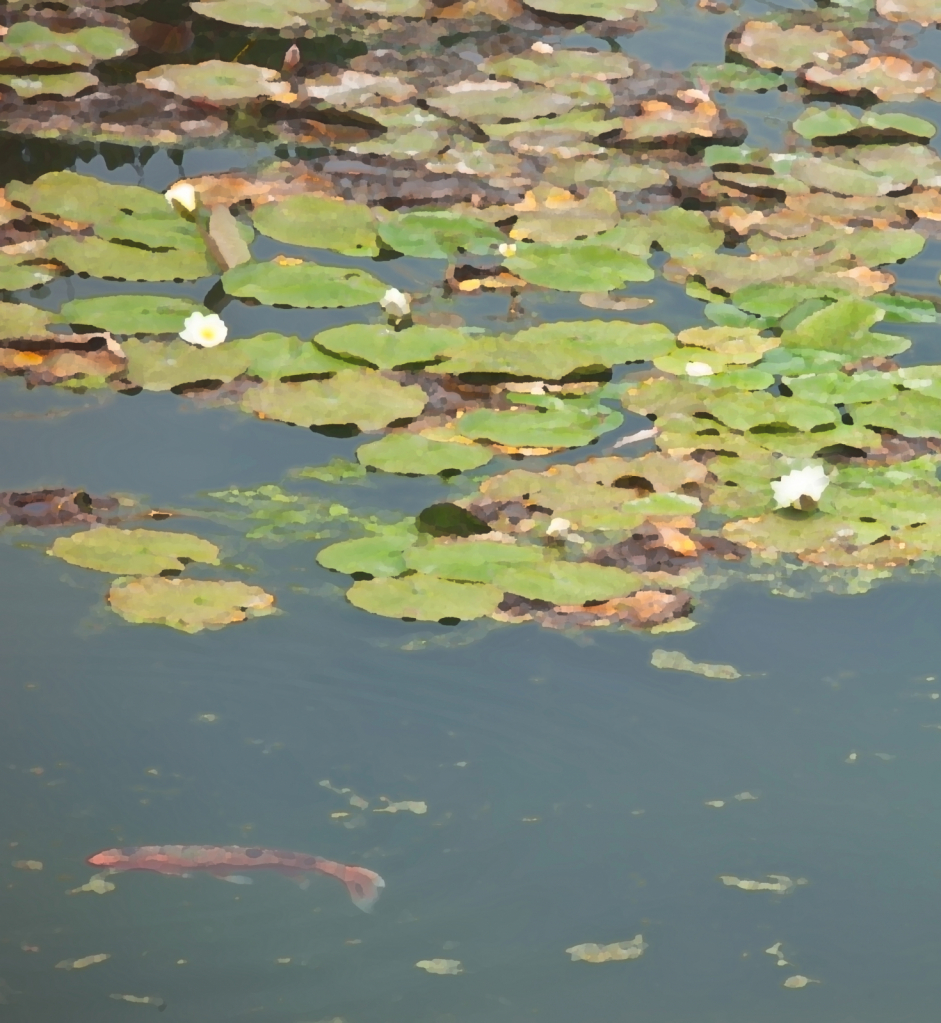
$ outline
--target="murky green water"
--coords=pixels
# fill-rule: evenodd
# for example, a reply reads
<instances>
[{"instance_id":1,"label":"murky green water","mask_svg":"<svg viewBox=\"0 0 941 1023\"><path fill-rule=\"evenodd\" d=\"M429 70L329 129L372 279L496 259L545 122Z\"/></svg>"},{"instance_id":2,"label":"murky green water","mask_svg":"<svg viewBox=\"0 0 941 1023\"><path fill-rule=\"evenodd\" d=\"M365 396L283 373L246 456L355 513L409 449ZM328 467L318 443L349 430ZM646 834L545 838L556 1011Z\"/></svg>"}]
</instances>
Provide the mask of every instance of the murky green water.
<instances>
[{"instance_id":1,"label":"murky green water","mask_svg":"<svg viewBox=\"0 0 941 1023\"><path fill-rule=\"evenodd\" d=\"M695 632L663 638L594 629L573 639L536 626L422 625L364 614L345 602L338 577L316 566L314 545L254 546L215 521L184 517L181 527L220 541L249 581L277 593L280 616L198 636L121 622L103 603L110 579L46 556L49 536L33 530L0 533L2 712L0 716L0 1007L11 1023L108 1023L157 1010L108 998L123 993L160 998L175 1023L336 1023L608 1023L619 1019L664 1023L929 1023L941 997L941 787L941 580L901 576L861 596L788 600L740 583L701 599ZM71 393L0 378L0 489L67 486L142 497L153 507L197 507L202 492L281 481L293 468L351 457L359 443L206 407L171 394ZM88 880L87 856L103 847L175 843L253 845L309 852L379 871L387 885L373 915L361 914L334 880L318 877L307 892L274 875L244 886L142 873L115 876L115 891L70 893ZM644 33L622 39L625 52L668 70L722 59L722 41L743 15L708 15L686 5L666 5ZM358 489L306 483L307 493L412 515L462 484L376 475ZM305 333L370 317L371 311L251 308L232 302L225 313L235 339L268 330ZM750 143L775 147L800 108L792 94L728 96L727 111L748 124ZM29 296L45 308L99 293L158 293L203 299L208 284L118 283L68 277ZM659 279L634 289L659 301L630 317L680 330L701 321L701 303ZM82 173L163 190L182 172L160 153L143 166L108 167L101 155L75 164ZM733 663L743 675L735 683L654 669L649 655L662 642L698 661ZM388 286L418 291L440 278L443 265L405 258L368 265ZM918 258L894 269L901 289L937 297L941 243L932 241ZM641 932L649 947L636 963L569 962L570 945L626 941ZM182 174L193 175L247 166L259 154L208 148L186 152ZM914 340L900 365L937 361L937 324L892 324L884 328ZM457 297L452 306L470 324L498 330L509 299ZM585 317L575 294L545 292L527 301L527 315L548 320ZM762 880L774 875L802 881L788 892L742 891L720 876ZM462 962L459 976L430 976L414 964L438 957ZM0 161L4 180L23 172L22 149L6 140ZM111 958L79 971L55 970L56 962L102 953ZM291 246L258 238L255 258L294 253ZM427 812L381 813L385 801L422 801ZM915 53L938 61L938 33L924 32ZM936 103L904 108L937 121ZM781 986L794 974L811 979L802 991ZM768 5L748 3L743 14L763 16ZM42 870L16 869L16 861L40 861ZM330 252L331 265L363 264Z\"/></svg>"}]
</instances>

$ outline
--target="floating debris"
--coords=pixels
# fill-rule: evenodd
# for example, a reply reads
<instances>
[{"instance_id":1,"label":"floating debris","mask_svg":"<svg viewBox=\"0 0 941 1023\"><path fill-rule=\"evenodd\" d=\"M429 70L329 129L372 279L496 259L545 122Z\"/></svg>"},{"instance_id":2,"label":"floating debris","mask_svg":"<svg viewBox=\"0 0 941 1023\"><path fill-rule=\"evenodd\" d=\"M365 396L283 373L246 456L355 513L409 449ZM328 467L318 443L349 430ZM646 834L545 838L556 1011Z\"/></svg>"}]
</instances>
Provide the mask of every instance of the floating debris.
<instances>
[{"instance_id":1,"label":"floating debris","mask_svg":"<svg viewBox=\"0 0 941 1023\"><path fill-rule=\"evenodd\" d=\"M783 942L778 942L765 950L765 953L775 957L777 967L789 965L788 961L784 958L782 950Z\"/></svg>"},{"instance_id":2,"label":"floating debris","mask_svg":"<svg viewBox=\"0 0 941 1023\"><path fill-rule=\"evenodd\" d=\"M731 875L720 875L719 879L727 886L733 886L746 891L769 891L784 894L791 892L798 886L809 884L806 878L800 878L793 880L785 875L769 874L770 881L759 881L739 878Z\"/></svg>"},{"instance_id":3,"label":"floating debris","mask_svg":"<svg viewBox=\"0 0 941 1023\"><path fill-rule=\"evenodd\" d=\"M135 1004L150 1005L155 1007L160 1011L164 1011L166 1007L166 1002L162 998L154 996L137 996L129 994L112 993L108 996L114 1000L122 1001Z\"/></svg>"},{"instance_id":4,"label":"floating debris","mask_svg":"<svg viewBox=\"0 0 941 1023\"><path fill-rule=\"evenodd\" d=\"M394 813L401 811L408 811L420 815L425 814L428 808L426 803L422 801L410 801L392 802L386 797L383 796L379 798L388 804L385 807L375 808L373 812Z\"/></svg>"},{"instance_id":5,"label":"floating debris","mask_svg":"<svg viewBox=\"0 0 941 1023\"><path fill-rule=\"evenodd\" d=\"M648 946L643 940L642 935L638 934L633 939L604 945L589 943L573 946L565 950L571 957L571 961L583 961L595 963L614 961L633 960L641 957Z\"/></svg>"},{"instance_id":6,"label":"floating debris","mask_svg":"<svg viewBox=\"0 0 941 1023\"><path fill-rule=\"evenodd\" d=\"M418 961L415 965L429 973L441 975L456 975L463 972L463 967L461 962L457 960L438 958Z\"/></svg>"},{"instance_id":7,"label":"floating debris","mask_svg":"<svg viewBox=\"0 0 941 1023\"><path fill-rule=\"evenodd\" d=\"M654 667L695 673L706 677L733 680L741 677L740 673L731 665L694 662L681 652L656 649L651 653L651 663Z\"/></svg>"},{"instance_id":8,"label":"floating debris","mask_svg":"<svg viewBox=\"0 0 941 1023\"><path fill-rule=\"evenodd\" d=\"M781 986L791 989L801 989L812 983L820 983L820 981L812 979L802 975L793 975L785 980Z\"/></svg>"},{"instance_id":9,"label":"floating debris","mask_svg":"<svg viewBox=\"0 0 941 1023\"><path fill-rule=\"evenodd\" d=\"M111 954L101 953L80 958L63 960L56 964L56 969L71 970L83 969L87 967L104 961L111 958Z\"/></svg>"},{"instance_id":10,"label":"floating debris","mask_svg":"<svg viewBox=\"0 0 941 1023\"><path fill-rule=\"evenodd\" d=\"M725 806L726 804L724 800L709 800L711 801L706 801L704 805L715 808L720 808Z\"/></svg>"},{"instance_id":11,"label":"floating debris","mask_svg":"<svg viewBox=\"0 0 941 1023\"><path fill-rule=\"evenodd\" d=\"M43 862L36 860L18 860L13 862L13 867L20 870L37 871L43 870Z\"/></svg>"},{"instance_id":12,"label":"floating debris","mask_svg":"<svg viewBox=\"0 0 941 1023\"><path fill-rule=\"evenodd\" d=\"M755 801L759 797L747 791L735 794L733 798L738 801Z\"/></svg>"},{"instance_id":13,"label":"floating debris","mask_svg":"<svg viewBox=\"0 0 941 1023\"><path fill-rule=\"evenodd\" d=\"M85 892L90 892L98 894L105 894L111 891L115 890L116 885L106 879L113 871L105 871L94 875L84 884L73 889L69 890L68 894L77 894Z\"/></svg>"}]
</instances>

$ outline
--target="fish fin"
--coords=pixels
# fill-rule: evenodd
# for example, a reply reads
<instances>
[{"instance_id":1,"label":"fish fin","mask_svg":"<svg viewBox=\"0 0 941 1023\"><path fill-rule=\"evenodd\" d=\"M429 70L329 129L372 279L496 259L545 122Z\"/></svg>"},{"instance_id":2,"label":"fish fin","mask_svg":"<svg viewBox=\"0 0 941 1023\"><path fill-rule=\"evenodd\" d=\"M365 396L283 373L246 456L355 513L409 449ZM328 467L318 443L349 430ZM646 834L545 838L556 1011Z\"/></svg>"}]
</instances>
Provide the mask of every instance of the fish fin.
<instances>
[{"instance_id":1,"label":"fish fin","mask_svg":"<svg viewBox=\"0 0 941 1023\"><path fill-rule=\"evenodd\" d=\"M232 874L225 875L217 875L222 880L231 883L241 885L248 885L253 884L253 879L244 875Z\"/></svg>"},{"instance_id":2,"label":"fish fin","mask_svg":"<svg viewBox=\"0 0 941 1023\"><path fill-rule=\"evenodd\" d=\"M364 912L371 912L376 901L380 894L380 889L385 888L385 882L378 874L365 868L350 866L346 866L344 871L340 878L346 886L354 905Z\"/></svg>"}]
</instances>

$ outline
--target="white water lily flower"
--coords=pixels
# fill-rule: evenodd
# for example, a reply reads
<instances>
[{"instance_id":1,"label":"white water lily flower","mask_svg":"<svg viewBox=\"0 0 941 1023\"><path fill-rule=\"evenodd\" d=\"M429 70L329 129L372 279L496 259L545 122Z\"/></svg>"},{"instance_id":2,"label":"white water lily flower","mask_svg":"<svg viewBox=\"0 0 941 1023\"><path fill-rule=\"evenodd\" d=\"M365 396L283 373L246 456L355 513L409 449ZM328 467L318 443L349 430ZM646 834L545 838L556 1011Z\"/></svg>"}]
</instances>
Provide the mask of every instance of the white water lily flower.
<instances>
[{"instance_id":1,"label":"white water lily flower","mask_svg":"<svg viewBox=\"0 0 941 1023\"><path fill-rule=\"evenodd\" d=\"M685 367L685 371L688 376L695 377L699 377L710 376L714 374L714 370L708 363L702 362L688 362Z\"/></svg>"},{"instance_id":2,"label":"white water lily flower","mask_svg":"<svg viewBox=\"0 0 941 1023\"><path fill-rule=\"evenodd\" d=\"M206 315L197 311L191 314L184 322L184 329L179 335L183 340L190 344L205 348L214 347L222 343L226 340L228 328L224 322L217 314L213 313Z\"/></svg>"},{"instance_id":3,"label":"white water lily flower","mask_svg":"<svg viewBox=\"0 0 941 1023\"><path fill-rule=\"evenodd\" d=\"M172 206L175 202L191 212L195 210L197 202L197 198L195 188L191 183L184 181L179 181L173 185L166 191L165 196L168 203Z\"/></svg>"},{"instance_id":4,"label":"white water lily flower","mask_svg":"<svg viewBox=\"0 0 941 1023\"><path fill-rule=\"evenodd\" d=\"M789 506L799 501L802 496L810 497L815 502L819 500L829 483L827 476L822 466L816 465L799 470L795 470L784 476L780 480L770 483L779 508Z\"/></svg>"},{"instance_id":5,"label":"white water lily flower","mask_svg":"<svg viewBox=\"0 0 941 1023\"><path fill-rule=\"evenodd\" d=\"M382 297L379 302L381 308L390 314L401 318L407 316L410 312L410 296L395 288L389 288Z\"/></svg>"}]
</instances>

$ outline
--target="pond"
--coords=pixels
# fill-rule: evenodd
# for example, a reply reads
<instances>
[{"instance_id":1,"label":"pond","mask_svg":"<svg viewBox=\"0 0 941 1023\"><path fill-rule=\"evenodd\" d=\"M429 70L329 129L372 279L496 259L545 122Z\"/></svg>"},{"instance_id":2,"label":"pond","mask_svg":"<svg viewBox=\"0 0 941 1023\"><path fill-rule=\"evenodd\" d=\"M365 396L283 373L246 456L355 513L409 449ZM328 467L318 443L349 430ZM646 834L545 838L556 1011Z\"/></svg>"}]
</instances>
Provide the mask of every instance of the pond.
<instances>
[{"instance_id":1,"label":"pond","mask_svg":"<svg viewBox=\"0 0 941 1023\"><path fill-rule=\"evenodd\" d=\"M12 1023L98 1023L161 1012L180 1023L489 1023L610 1021L926 1023L940 1000L941 798L940 390L941 159L932 144L941 98L939 11L924 0L779 5L675 0L470 0L450 6L401 0L17 3L0 14L0 641L3 651L0 1005ZM341 881L380 876L373 901Z\"/></svg>"}]
</instances>

